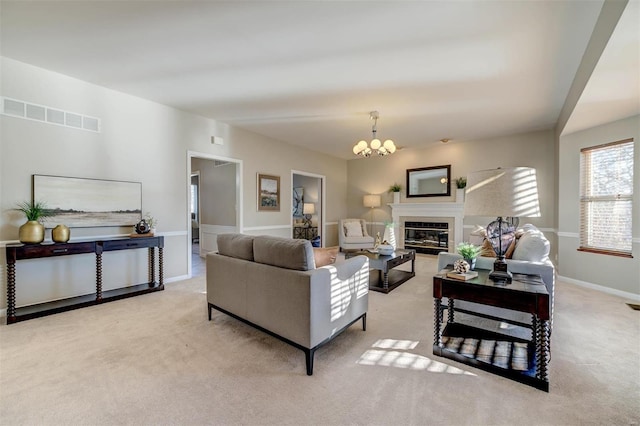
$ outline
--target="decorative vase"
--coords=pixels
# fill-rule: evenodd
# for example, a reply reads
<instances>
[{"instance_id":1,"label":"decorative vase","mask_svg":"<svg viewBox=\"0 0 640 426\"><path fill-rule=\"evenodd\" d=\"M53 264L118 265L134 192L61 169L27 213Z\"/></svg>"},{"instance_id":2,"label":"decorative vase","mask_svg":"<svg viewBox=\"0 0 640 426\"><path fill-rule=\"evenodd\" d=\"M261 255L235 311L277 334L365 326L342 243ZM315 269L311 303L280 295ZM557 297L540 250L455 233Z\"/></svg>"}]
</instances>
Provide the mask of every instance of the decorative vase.
<instances>
[{"instance_id":1,"label":"decorative vase","mask_svg":"<svg viewBox=\"0 0 640 426\"><path fill-rule=\"evenodd\" d=\"M57 243L65 243L69 241L70 237L70 230L66 225L60 224L59 223L52 231L52 240Z\"/></svg>"},{"instance_id":2,"label":"decorative vase","mask_svg":"<svg viewBox=\"0 0 640 426\"><path fill-rule=\"evenodd\" d=\"M456 202L459 203L464 203L465 199L465 188L457 188L456 193Z\"/></svg>"},{"instance_id":3,"label":"decorative vase","mask_svg":"<svg viewBox=\"0 0 640 426\"><path fill-rule=\"evenodd\" d=\"M476 258L471 259L467 258L463 259L469 264L469 268L470 270L474 270L476 265Z\"/></svg>"},{"instance_id":4,"label":"decorative vase","mask_svg":"<svg viewBox=\"0 0 640 426\"><path fill-rule=\"evenodd\" d=\"M28 221L19 228L19 238L20 242L27 244L39 244L44 240L45 230L44 226L39 222L35 220L31 220L33 221Z\"/></svg>"},{"instance_id":5,"label":"decorative vase","mask_svg":"<svg viewBox=\"0 0 640 426\"><path fill-rule=\"evenodd\" d=\"M393 192L393 203L395 204L399 204L400 202L400 192Z\"/></svg>"},{"instance_id":6,"label":"decorative vase","mask_svg":"<svg viewBox=\"0 0 640 426\"><path fill-rule=\"evenodd\" d=\"M394 227L392 226L387 226L385 229L383 237L383 241L387 241L385 242L390 245L395 249L397 244L396 241Z\"/></svg>"}]
</instances>

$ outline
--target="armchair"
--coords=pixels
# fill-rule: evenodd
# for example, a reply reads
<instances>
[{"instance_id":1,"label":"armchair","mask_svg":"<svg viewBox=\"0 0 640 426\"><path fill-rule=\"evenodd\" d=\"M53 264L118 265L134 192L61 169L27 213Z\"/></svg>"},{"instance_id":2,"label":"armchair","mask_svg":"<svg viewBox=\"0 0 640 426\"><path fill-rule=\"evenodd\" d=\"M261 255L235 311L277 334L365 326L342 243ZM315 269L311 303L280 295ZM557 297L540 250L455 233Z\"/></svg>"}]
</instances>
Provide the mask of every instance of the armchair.
<instances>
[{"instance_id":1,"label":"armchair","mask_svg":"<svg viewBox=\"0 0 640 426\"><path fill-rule=\"evenodd\" d=\"M340 250L351 250L355 249L357 250L370 248L374 248L374 237L370 236L369 235L366 229L366 222L362 219L341 219L339 222L339 242Z\"/></svg>"}]
</instances>

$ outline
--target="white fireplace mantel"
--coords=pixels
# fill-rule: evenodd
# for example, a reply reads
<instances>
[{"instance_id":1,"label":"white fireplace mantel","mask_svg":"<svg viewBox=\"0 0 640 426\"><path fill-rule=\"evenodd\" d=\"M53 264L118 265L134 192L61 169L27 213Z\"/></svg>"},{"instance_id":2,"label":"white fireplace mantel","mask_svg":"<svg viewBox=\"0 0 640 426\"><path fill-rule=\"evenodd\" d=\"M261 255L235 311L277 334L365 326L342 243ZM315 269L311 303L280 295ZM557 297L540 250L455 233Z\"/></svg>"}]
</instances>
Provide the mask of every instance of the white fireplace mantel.
<instances>
[{"instance_id":1,"label":"white fireplace mantel","mask_svg":"<svg viewBox=\"0 0 640 426\"><path fill-rule=\"evenodd\" d=\"M421 217L444 218L453 218L453 233L448 234L453 236L453 241L449 241L449 250L452 251L463 239L463 214L464 202L444 202L442 203L392 203L388 204L392 210L392 216L396 235L402 237L400 217ZM405 238L401 237L403 243Z\"/></svg>"}]
</instances>

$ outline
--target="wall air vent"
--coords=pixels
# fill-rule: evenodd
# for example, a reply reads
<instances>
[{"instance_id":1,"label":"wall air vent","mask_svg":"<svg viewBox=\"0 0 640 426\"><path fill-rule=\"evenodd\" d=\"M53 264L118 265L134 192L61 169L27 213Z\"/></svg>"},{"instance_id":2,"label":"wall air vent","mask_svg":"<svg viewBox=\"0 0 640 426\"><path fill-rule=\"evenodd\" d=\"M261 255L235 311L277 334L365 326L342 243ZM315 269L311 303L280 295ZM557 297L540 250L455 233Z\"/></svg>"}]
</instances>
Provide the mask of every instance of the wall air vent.
<instances>
[{"instance_id":1,"label":"wall air vent","mask_svg":"<svg viewBox=\"0 0 640 426\"><path fill-rule=\"evenodd\" d=\"M228 164L232 164L228 161L218 160L213 160L214 164L214 167L218 167L223 166Z\"/></svg>"},{"instance_id":2,"label":"wall air vent","mask_svg":"<svg viewBox=\"0 0 640 426\"><path fill-rule=\"evenodd\" d=\"M62 110L5 97L0 97L0 114L8 116L47 123L66 127L100 133L101 122L99 118L88 116L81 114Z\"/></svg>"}]
</instances>

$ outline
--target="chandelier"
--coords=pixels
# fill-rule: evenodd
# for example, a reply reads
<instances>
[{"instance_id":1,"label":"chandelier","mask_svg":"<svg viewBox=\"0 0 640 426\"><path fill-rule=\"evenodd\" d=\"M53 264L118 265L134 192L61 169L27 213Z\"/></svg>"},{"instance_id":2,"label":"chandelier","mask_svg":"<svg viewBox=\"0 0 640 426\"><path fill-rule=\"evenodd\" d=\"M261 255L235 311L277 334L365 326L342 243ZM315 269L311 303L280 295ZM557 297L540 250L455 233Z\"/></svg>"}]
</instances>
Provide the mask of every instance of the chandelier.
<instances>
[{"instance_id":1,"label":"chandelier","mask_svg":"<svg viewBox=\"0 0 640 426\"><path fill-rule=\"evenodd\" d=\"M375 153L380 156L384 156L392 154L396 151L396 147L394 143L391 139L387 139L383 144L376 136L377 128L377 121L379 117L378 111L372 111L370 114L370 119L374 120L372 131L373 138L369 145L364 139L354 145L353 150L354 154L364 157L368 157Z\"/></svg>"}]
</instances>

